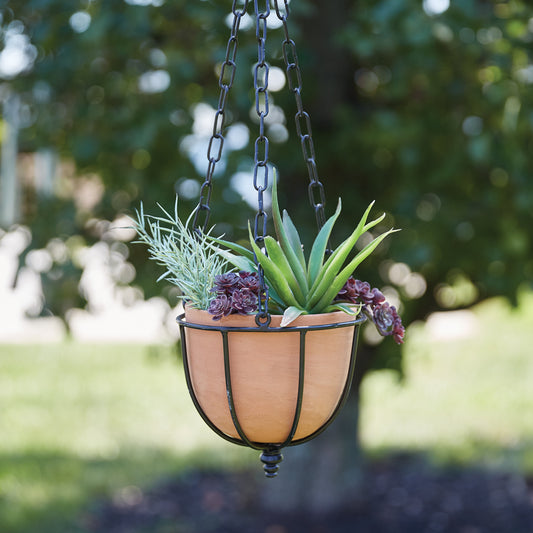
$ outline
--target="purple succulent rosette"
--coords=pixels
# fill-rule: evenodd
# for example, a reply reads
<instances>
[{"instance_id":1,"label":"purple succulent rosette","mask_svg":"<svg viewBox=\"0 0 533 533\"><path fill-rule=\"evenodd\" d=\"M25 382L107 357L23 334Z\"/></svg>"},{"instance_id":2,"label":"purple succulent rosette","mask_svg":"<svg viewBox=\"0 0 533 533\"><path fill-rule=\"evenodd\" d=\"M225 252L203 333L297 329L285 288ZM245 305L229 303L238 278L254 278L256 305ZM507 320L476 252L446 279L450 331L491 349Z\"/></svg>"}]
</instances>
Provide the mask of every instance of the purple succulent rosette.
<instances>
[{"instance_id":1,"label":"purple succulent rosette","mask_svg":"<svg viewBox=\"0 0 533 533\"><path fill-rule=\"evenodd\" d=\"M208 311L213 317L214 320L219 320L223 317L232 314L246 315L256 312L258 308L258 297L260 285L257 273L242 271L238 273L227 273L215 276L215 286L210 290L217 295L210 303Z\"/></svg>"},{"instance_id":2,"label":"purple succulent rosette","mask_svg":"<svg viewBox=\"0 0 533 533\"><path fill-rule=\"evenodd\" d=\"M219 275L215 276L215 285L211 291L220 294L230 296L233 292L238 286L241 280L240 276L235 273L226 273Z\"/></svg>"},{"instance_id":3,"label":"purple succulent rosette","mask_svg":"<svg viewBox=\"0 0 533 533\"><path fill-rule=\"evenodd\" d=\"M232 306L231 297L229 297L224 294L221 294L211 301L209 306L208 311L213 316L213 320L220 320L222 317L227 316L232 312Z\"/></svg>"},{"instance_id":4,"label":"purple succulent rosette","mask_svg":"<svg viewBox=\"0 0 533 533\"><path fill-rule=\"evenodd\" d=\"M392 336L394 340L397 344L402 344L405 332L401 319L395 307L386 302L385 296L377 288L372 288L368 282L361 281L350 277L340 291L335 299L336 302L345 302L357 305L361 305L363 311L374 323L379 333L383 336Z\"/></svg>"},{"instance_id":5,"label":"purple succulent rosette","mask_svg":"<svg viewBox=\"0 0 533 533\"><path fill-rule=\"evenodd\" d=\"M257 311L257 295L253 293L250 289L246 288L235 290L232 296L232 312L243 315L249 314Z\"/></svg>"}]
</instances>

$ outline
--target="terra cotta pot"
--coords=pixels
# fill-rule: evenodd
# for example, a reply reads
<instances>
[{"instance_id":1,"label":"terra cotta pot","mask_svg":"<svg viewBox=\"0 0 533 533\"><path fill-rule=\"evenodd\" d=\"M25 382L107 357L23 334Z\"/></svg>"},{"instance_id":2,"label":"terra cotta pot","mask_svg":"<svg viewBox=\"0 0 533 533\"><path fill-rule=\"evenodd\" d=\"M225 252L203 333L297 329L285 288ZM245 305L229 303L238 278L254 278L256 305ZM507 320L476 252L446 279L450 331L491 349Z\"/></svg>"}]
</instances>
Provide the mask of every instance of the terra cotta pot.
<instances>
[{"instance_id":1,"label":"terra cotta pot","mask_svg":"<svg viewBox=\"0 0 533 533\"><path fill-rule=\"evenodd\" d=\"M185 323L224 328L255 328L255 331L227 331L231 386L236 415L242 429L249 440L255 443L279 444L285 442L292 429L297 403L300 361L300 332L291 328L271 329L280 327L281 316L272 314L269 328L258 330L254 316L231 315L215 322L208 312L187 307L185 311ZM354 343L354 325L332 329L310 330L305 334L305 365L303 394L299 422L292 440L305 439L327 423L336 410L347 382ZM185 331L188 363L191 384L198 403L211 422L221 431L230 437L239 439L228 405L222 334L216 330L203 330L186 327ZM344 323L351 319L343 312L299 316L290 327L313 326Z\"/></svg>"}]
</instances>

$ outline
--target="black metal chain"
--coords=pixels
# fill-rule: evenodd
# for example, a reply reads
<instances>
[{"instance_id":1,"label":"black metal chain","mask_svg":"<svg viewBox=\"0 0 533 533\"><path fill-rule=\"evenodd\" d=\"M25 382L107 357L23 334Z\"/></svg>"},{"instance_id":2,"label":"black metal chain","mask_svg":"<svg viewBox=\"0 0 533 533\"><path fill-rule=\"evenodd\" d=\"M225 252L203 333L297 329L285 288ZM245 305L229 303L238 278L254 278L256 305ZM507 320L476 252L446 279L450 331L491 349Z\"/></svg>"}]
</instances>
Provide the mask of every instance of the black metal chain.
<instances>
[{"instance_id":1,"label":"black metal chain","mask_svg":"<svg viewBox=\"0 0 533 533\"><path fill-rule=\"evenodd\" d=\"M267 215L264 209L264 192L268 189L269 179L268 163L269 159L269 142L265 132L265 118L269 113L268 85L269 73L269 67L266 61L265 49L267 34L267 19L270 14L270 0L264 0L264 9L260 9L259 0L254 0L254 6L256 25L256 35L258 46L258 60L254 70L255 109L259 119L259 134L255 141L254 152L253 184L258 196L258 208L255 216L254 227L254 238L256 243L261 249L264 245L264 240L267 230ZM265 283L263 269L256 259L260 288L258 303L258 312L255 320L259 326L261 318L269 321L268 306L268 288Z\"/></svg>"},{"instance_id":2,"label":"black metal chain","mask_svg":"<svg viewBox=\"0 0 533 533\"><path fill-rule=\"evenodd\" d=\"M290 37L287 22L289 15L288 0L284 0L282 9L278 0L273 0L275 11L278 18L282 22L285 38L282 51L286 69L286 75L289 89L295 96L297 111L295 115L296 130L300 139L303 156L307 166L309 179L308 192L310 203L314 210L319 230L324 224L326 219L324 211L325 201L324 187L319 179L315 157L315 153L311 127L310 115L304 110L301 96L302 86L302 78L295 43Z\"/></svg>"},{"instance_id":3,"label":"black metal chain","mask_svg":"<svg viewBox=\"0 0 533 533\"><path fill-rule=\"evenodd\" d=\"M222 64L219 79L220 95L214 119L212 134L209 141L207 153L208 165L205 180L200 189L200 196L193 220L193 230L206 232L210 214L210 202L212 190L212 179L217 163L221 160L224 141L223 131L226 115L225 110L229 92L234 82L236 71L236 64L235 60L238 46L238 33L242 17L246 14L249 0L233 0L232 7L233 19L231 30L226 49L225 58ZM199 221L201 212L204 217L203 224ZM237 4L242 4L240 10Z\"/></svg>"},{"instance_id":4,"label":"black metal chain","mask_svg":"<svg viewBox=\"0 0 533 533\"><path fill-rule=\"evenodd\" d=\"M269 141L265 133L265 119L269 113L269 95L268 91L269 69L266 57L267 20L270 14L270 0L263 0L264 8L260 9L259 0L254 0L254 7L258 48L258 60L254 70L255 107L259 122L259 134L255 141L254 154L253 185L258 195L258 207L254 222L254 240L259 247L264 248L268 216L264 209L264 193L269 187ZM207 152L208 165L205 180L200 189L200 196L193 220L194 231L206 231L210 215L210 202L212 190L212 181L217 163L221 160L224 142L223 130L226 116L226 105L229 92L233 85L236 72L236 56L238 44L238 33L242 18L246 14L249 0L233 0L232 7L233 21L219 78L220 95ZM277 17L282 23L285 37L282 48L289 90L294 94L297 110L295 117L296 131L300 139L303 157L307 167L309 179L308 194L310 203L315 213L317 223L319 230L326 221L324 213L325 199L324 187L318 176L310 116L304 109L301 96L302 86L302 78L295 43L290 37L287 22L289 14L288 0L284 0L282 9L278 0L272 0ZM260 325L270 321L268 310L268 288L265 283L263 270L256 260L260 285L259 302L256 322ZM201 212L205 216L202 224L199 220ZM240 10L236 4L242 4Z\"/></svg>"}]
</instances>

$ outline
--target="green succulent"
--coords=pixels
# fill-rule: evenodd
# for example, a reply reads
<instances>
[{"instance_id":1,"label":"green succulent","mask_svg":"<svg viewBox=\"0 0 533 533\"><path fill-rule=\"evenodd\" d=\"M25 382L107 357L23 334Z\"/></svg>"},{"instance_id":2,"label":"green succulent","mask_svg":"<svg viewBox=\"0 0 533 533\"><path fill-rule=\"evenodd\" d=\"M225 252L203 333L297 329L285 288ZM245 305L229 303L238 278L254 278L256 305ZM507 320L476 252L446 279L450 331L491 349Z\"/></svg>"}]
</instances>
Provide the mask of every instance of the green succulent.
<instances>
[{"instance_id":1,"label":"green succulent","mask_svg":"<svg viewBox=\"0 0 533 533\"><path fill-rule=\"evenodd\" d=\"M241 270L256 270L255 257L263 269L265 281L269 289L269 296L283 313L282 326L288 325L300 315L324 313L340 310L356 315L357 311L347 304L334 303L335 297L360 263L369 256L385 237L398 230L392 229L376 237L352 258L348 259L361 235L373 228L384 219L385 214L372 221L367 223L367 219L374 202L369 205L352 234L326 257L329 239L334 225L341 212L341 203L340 198L336 211L325 223L315 238L308 259L305 255L299 234L286 210L281 216L277 194L277 181L274 173L272 196L272 212L277 240L270 236L264 237L264 249L258 247L249 225L249 235L251 250L235 243L221 239L211 238L216 242L225 246L239 255L226 251L220 251L228 261Z\"/></svg>"}]
</instances>

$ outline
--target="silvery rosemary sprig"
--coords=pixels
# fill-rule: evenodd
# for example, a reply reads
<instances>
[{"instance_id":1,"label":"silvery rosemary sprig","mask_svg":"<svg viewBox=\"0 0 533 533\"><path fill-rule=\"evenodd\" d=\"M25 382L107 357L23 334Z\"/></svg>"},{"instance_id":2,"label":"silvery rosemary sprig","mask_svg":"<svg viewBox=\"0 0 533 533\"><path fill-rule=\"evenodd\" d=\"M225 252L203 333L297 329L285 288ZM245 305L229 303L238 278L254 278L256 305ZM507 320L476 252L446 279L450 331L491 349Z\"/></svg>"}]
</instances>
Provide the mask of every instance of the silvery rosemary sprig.
<instances>
[{"instance_id":1,"label":"silvery rosemary sprig","mask_svg":"<svg viewBox=\"0 0 533 533\"><path fill-rule=\"evenodd\" d=\"M206 310L214 296L210 290L214 285L216 276L228 270L228 263L219 253L217 247L207 240L212 228L206 233L196 232L189 227L194 211L184 225L180 219L178 213L178 197L176 199L173 217L161 205L157 204L165 216L160 217L144 214L142 202L139 210L136 210L136 219L131 219L138 234L137 243L146 243L151 258L166 269L157 281L165 279L177 286L182 293L180 297L186 299L189 304L196 308Z\"/></svg>"}]
</instances>

